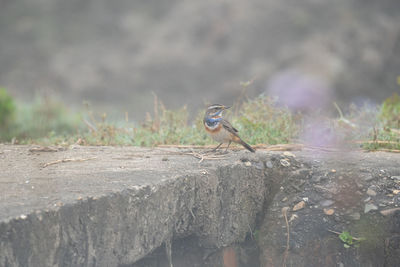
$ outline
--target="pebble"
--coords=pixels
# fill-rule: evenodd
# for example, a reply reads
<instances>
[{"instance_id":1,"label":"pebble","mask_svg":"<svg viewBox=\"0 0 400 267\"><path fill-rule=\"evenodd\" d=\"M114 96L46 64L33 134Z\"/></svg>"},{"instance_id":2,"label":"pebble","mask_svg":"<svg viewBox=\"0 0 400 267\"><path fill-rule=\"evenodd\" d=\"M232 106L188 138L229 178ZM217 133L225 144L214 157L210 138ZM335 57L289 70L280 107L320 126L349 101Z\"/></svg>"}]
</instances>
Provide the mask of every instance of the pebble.
<instances>
[{"instance_id":1,"label":"pebble","mask_svg":"<svg viewBox=\"0 0 400 267\"><path fill-rule=\"evenodd\" d=\"M372 210L378 210L378 207L375 205L370 203L366 203L368 204L365 204L364 213L368 213L369 212Z\"/></svg>"},{"instance_id":2,"label":"pebble","mask_svg":"<svg viewBox=\"0 0 400 267\"><path fill-rule=\"evenodd\" d=\"M400 180L400 176L392 176L391 178L394 180Z\"/></svg>"},{"instance_id":3,"label":"pebble","mask_svg":"<svg viewBox=\"0 0 400 267\"><path fill-rule=\"evenodd\" d=\"M250 167L252 165L251 162L247 161L244 163L245 166Z\"/></svg>"},{"instance_id":4,"label":"pebble","mask_svg":"<svg viewBox=\"0 0 400 267\"><path fill-rule=\"evenodd\" d=\"M282 154L285 156L290 157L296 157L293 153L286 151Z\"/></svg>"},{"instance_id":5,"label":"pebble","mask_svg":"<svg viewBox=\"0 0 400 267\"><path fill-rule=\"evenodd\" d=\"M366 191L367 195L372 196L376 196L377 194L373 189L369 188L368 187L367 193Z\"/></svg>"},{"instance_id":6,"label":"pebble","mask_svg":"<svg viewBox=\"0 0 400 267\"><path fill-rule=\"evenodd\" d=\"M391 191L393 192L392 193L395 195L399 194L400 192L400 190L395 189Z\"/></svg>"},{"instance_id":7,"label":"pebble","mask_svg":"<svg viewBox=\"0 0 400 267\"><path fill-rule=\"evenodd\" d=\"M300 210L304 208L306 204L305 201L301 201L299 202L295 205L294 206L292 210L295 211L296 211Z\"/></svg>"},{"instance_id":8,"label":"pebble","mask_svg":"<svg viewBox=\"0 0 400 267\"><path fill-rule=\"evenodd\" d=\"M267 161L266 165L268 169L269 168L273 168L273 165L271 161Z\"/></svg>"},{"instance_id":9,"label":"pebble","mask_svg":"<svg viewBox=\"0 0 400 267\"><path fill-rule=\"evenodd\" d=\"M290 166L290 162L286 159L281 159L280 161L281 165L285 167L289 167Z\"/></svg>"},{"instance_id":10,"label":"pebble","mask_svg":"<svg viewBox=\"0 0 400 267\"><path fill-rule=\"evenodd\" d=\"M376 178L377 177L375 177L371 175L368 175L364 177L364 180L367 181L367 182L372 180Z\"/></svg>"},{"instance_id":11,"label":"pebble","mask_svg":"<svg viewBox=\"0 0 400 267\"><path fill-rule=\"evenodd\" d=\"M323 207L327 207L333 204L335 202L331 200L324 200L320 202L320 205Z\"/></svg>"},{"instance_id":12,"label":"pebble","mask_svg":"<svg viewBox=\"0 0 400 267\"><path fill-rule=\"evenodd\" d=\"M400 208L390 208L392 209L388 209L380 211L380 213L384 216L388 216L394 213L395 212L400 210Z\"/></svg>"},{"instance_id":13,"label":"pebble","mask_svg":"<svg viewBox=\"0 0 400 267\"><path fill-rule=\"evenodd\" d=\"M324 208L323 210L326 215L330 216L334 214L335 210L333 209L328 209Z\"/></svg>"},{"instance_id":14,"label":"pebble","mask_svg":"<svg viewBox=\"0 0 400 267\"><path fill-rule=\"evenodd\" d=\"M359 220L361 216L359 212L355 212L353 213L352 213L348 215L350 218L350 219L355 220Z\"/></svg>"}]
</instances>

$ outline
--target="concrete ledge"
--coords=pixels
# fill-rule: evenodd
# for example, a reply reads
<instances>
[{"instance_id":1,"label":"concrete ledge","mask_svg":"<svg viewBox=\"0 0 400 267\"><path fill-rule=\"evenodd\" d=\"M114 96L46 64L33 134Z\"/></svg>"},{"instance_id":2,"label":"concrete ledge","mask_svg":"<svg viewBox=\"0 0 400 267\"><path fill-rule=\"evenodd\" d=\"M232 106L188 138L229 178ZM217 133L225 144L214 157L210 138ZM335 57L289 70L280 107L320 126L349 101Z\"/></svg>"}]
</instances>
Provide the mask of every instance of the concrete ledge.
<instances>
[{"instance_id":1,"label":"concrete ledge","mask_svg":"<svg viewBox=\"0 0 400 267\"><path fill-rule=\"evenodd\" d=\"M187 151L174 149L148 149L128 147L72 147L68 149L42 151L25 146L0 146L0 266L90 266L169 267L169 262L174 262L174 266L257 266L280 266L285 259L287 266L336 266L339 262L346 266L398 266L400 262L400 171L398 154L339 151L331 152L315 150L287 153L231 151L217 160L207 160L200 162ZM367 238L359 245L346 248L338 237L328 230L349 231L355 236ZM281 210L287 210L288 228ZM304 201L300 209L292 208ZM290 232L289 248L286 242Z\"/></svg>"},{"instance_id":2,"label":"concrete ledge","mask_svg":"<svg viewBox=\"0 0 400 267\"><path fill-rule=\"evenodd\" d=\"M271 181L265 180L263 158L272 157L265 153L255 155L245 152L229 153L225 159L200 163L193 157L180 154L178 150L98 147L77 147L66 151L48 152L38 152L24 146L0 146L2 153L1 169L6 171L0 175L1 190L0 219L0 266L114 266L133 263L173 238L196 235L203 246L217 248L244 240L247 232L254 228L257 213L261 213ZM60 162L43 168L47 163L62 159L89 160L81 161Z\"/></svg>"}]
</instances>

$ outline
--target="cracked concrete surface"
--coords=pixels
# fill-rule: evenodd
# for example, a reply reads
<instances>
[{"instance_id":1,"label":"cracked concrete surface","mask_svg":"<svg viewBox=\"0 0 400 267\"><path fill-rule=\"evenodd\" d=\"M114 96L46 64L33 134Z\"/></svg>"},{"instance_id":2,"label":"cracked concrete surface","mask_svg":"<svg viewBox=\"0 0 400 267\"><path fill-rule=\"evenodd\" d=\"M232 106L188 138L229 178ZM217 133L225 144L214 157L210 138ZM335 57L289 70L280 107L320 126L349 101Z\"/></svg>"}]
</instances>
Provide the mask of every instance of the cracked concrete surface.
<instances>
[{"instance_id":1,"label":"cracked concrete surface","mask_svg":"<svg viewBox=\"0 0 400 267\"><path fill-rule=\"evenodd\" d=\"M206 160L202 162L178 149L169 149L126 147L72 147L45 152L29 146L16 146L0 145L0 266L168 266L164 256L158 253L165 243L172 242L172 258L175 266L214 266L222 263L215 256L226 247L238 260L238 266L280 266L284 257L287 231L281 211L283 207L289 207L290 245L286 266L336 266L339 262L346 266L394 266L399 262L400 211L396 210L390 216L380 213L397 207L400 203L400 155L385 153L298 151L291 153L258 151L254 154L243 151L231 151L217 160ZM326 229L338 231L349 230L359 236L367 236L368 240L359 247L343 248L341 241ZM304 207L296 212L291 209L300 201L305 201ZM364 214L365 204L374 205L378 208ZM249 240L254 244L251 252L243 244Z\"/></svg>"}]
</instances>

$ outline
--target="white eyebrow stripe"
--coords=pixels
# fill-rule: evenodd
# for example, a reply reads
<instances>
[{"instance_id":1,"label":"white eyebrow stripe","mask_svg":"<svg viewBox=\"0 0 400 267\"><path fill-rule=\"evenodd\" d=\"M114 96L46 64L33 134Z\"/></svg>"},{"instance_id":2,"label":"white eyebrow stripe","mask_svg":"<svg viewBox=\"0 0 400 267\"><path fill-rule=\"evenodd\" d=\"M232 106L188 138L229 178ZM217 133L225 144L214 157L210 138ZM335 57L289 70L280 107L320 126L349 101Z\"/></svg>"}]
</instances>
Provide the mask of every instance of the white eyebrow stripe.
<instances>
[{"instance_id":1,"label":"white eyebrow stripe","mask_svg":"<svg viewBox=\"0 0 400 267\"><path fill-rule=\"evenodd\" d=\"M223 105L215 104L216 105L209 106L208 109L220 108L224 106Z\"/></svg>"}]
</instances>

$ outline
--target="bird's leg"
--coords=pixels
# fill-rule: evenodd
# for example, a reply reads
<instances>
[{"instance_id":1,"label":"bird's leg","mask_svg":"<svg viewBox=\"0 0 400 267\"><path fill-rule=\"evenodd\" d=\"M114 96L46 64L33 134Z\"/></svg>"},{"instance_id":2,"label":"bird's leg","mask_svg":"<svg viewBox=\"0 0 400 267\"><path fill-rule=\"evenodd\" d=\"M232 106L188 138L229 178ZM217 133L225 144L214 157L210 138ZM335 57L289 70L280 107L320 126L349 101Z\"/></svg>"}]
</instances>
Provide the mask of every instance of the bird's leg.
<instances>
[{"instance_id":1,"label":"bird's leg","mask_svg":"<svg viewBox=\"0 0 400 267\"><path fill-rule=\"evenodd\" d=\"M232 141L230 141L229 140L228 145L226 148L225 153L227 153L227 151Z\"/></svg>"},{"instance_id":2,"label":"bird's leg","mask_svg":"<svg viewBox=\"0 0 400 267\"><path fill-rule=\"evenodd\" d=\"M211 152L215 152L223 143L220 143L218 146L211 150Z\"/></svg>"}]
</instances>

